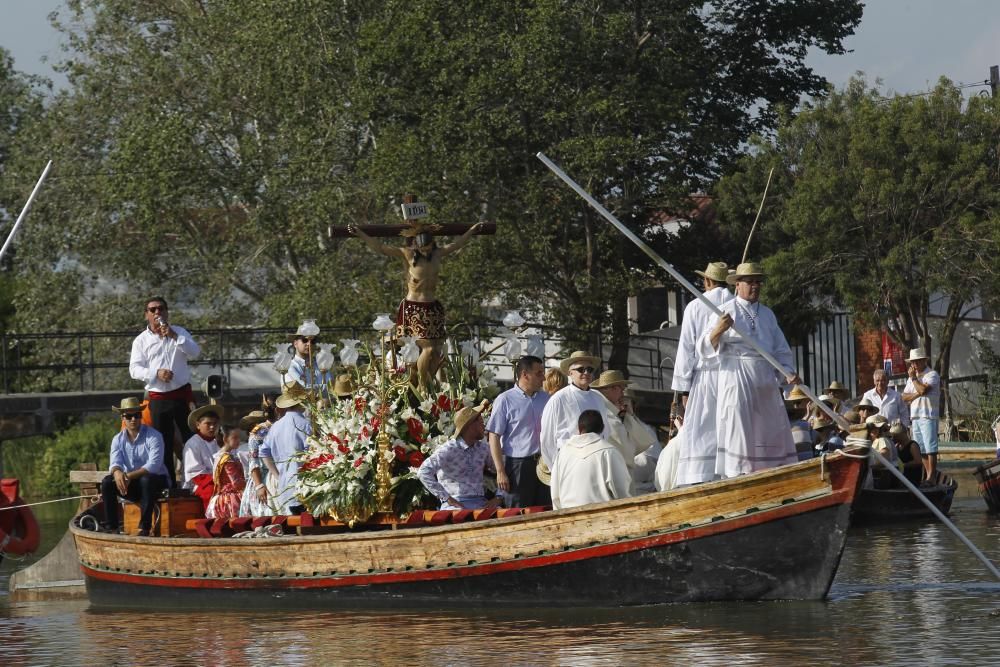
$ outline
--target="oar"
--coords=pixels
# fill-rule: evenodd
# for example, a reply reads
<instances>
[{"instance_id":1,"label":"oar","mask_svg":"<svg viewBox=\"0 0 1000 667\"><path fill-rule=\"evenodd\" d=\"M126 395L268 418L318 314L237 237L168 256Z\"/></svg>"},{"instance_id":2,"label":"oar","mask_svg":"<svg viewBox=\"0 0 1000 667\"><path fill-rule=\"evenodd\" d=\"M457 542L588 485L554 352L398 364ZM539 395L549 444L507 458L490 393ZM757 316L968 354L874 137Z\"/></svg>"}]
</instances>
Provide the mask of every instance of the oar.
<instances>
[{"instance_id":1,"label":"oar","mask_svg":"<svg viewBox=\"0 0 1000 667\"><path fill-rule=\"evenodd\" d=\"M748 254L749 246L761 214L764 205L771 180L773 174L774 168L772 167L769 173L765 187L760 205L753 224L749 233L742 258L741 263L745 263Z\"/></svg>"},{"instance_id":2,"label":"oar","mask_svg":"<svg viewBox=\"0 0 1000 667\"><path fill-rule=\"evenodd\" d=\"M551 161L540 151L537 156L548 168L575 191L606 219L642 250L657 264L663 268L682 285L709 307L718 316L723 315L716 305L702 295L697 289L662 258ZM903 482L905 486L921 500L988 568L1000 580L1000 573L992 562L937 508L924 495L875 449L871 448L877 459ZM805 384L798 386L815 404L836 422L846 428L846 420L823 402L818 400ZM783 374L785 370L776 359L764 350L754 341L734 326L733 329L764 358Z\"/></svg>"},{"instance_id":3,"label":"oar","mask_svg":"<svg viewBox=\"0 0 1000 667\"><path fill-rule=\"evenodd\" d=\"M14 237L32 204L52 165L52 161L50 159L33 189L24 207L21 211L8 237L0 250L0 260L1 260L12 242Z\"/></svg>"}]
</instances>

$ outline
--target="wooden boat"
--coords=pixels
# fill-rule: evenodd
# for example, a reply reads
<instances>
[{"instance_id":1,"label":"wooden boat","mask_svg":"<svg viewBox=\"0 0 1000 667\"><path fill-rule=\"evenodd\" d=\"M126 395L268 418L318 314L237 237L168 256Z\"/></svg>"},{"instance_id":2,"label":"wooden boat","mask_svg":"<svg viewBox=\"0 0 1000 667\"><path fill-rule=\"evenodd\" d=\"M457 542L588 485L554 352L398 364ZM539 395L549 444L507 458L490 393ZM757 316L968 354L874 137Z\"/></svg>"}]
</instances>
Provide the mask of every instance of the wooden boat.
<instances>
[{"instance_id":1,"label":"wooden boat","mask_svg":"<svg viewBox=\"0 0 1000 667\"><path fill-rule=\"evenodd\" d=\"M904 520L935 518L934 513L909 490L884 470L887 488L863 488L854 506L853 520L866 523L899 521ZM919 490L939 510L945 514L949 512L958 486L957 481L946 475L941 475L940 483L932 486L921 486Z\"/></svg>"},{"instance_id":2,"label":"wooden boat","mask_svg":"<svg viewBox=\"0 0 1000 667\"><path fill-rule=\"evenodd\" d=\"M94 605L124 607L154 605L211 606L246 605L256 598L266 605L365 607L509 605L513 606L632 605L693 601L824 598L836 573L845 543L851 508L867 465L866 458L837 454L728 480L576 508L478 520L472 511L449 513L449 524L411 527L410 523L322 534L259 538L142 537L95 532L80 528L79 517L70 522L90 600Z\"/></svg>"},{"instance_id":3,"label":"wooden boat","mask_svg":"<svg viewBox=\"0 0 1000 667\"><path fill-rule=\"evenodd\" d=\"M991 512L1000 513L1000 458L978 466L973 473L977 480L980 493Z\"/></svg>"}]
</instances>

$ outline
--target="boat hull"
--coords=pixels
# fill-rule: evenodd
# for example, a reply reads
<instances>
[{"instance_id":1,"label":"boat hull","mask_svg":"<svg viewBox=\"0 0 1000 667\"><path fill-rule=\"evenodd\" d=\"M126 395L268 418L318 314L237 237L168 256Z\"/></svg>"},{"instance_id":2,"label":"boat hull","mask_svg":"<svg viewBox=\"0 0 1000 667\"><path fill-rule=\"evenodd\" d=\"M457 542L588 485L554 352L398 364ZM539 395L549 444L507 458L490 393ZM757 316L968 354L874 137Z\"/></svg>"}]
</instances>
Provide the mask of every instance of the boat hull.
<instances>
[{"instance_id":1,"label":"boat hull","mask_svg":"<svg viewBox=\"0 0 1000 667\"><path fill-rule=\"evenodd\" d=\"M903 520L930 519L936 518L934 513L906 488L880 490L862 489L854 507L854 521L866 523L891 522ZM946 483L919 490L939 510L945 514L949 513L957 487L957 482L950 480Z\"/></svg>"},{"instance_id":2,"label":"boat hull","mask_svg":"<svg viewBox=\"0 0 1000 667\"><path fill-rule=\"evenodd\" d=\"M842 458L825 465L804 463L737 479L580 508L450 526L404 529L369 533L248 540L143 538L89 533L72 525L91 602L98 606L242 606L258 600L267 605L342 607L519 606L616 606L698 601L824 598L841 559L863 462Z\"/></svg>"}]
</instances>

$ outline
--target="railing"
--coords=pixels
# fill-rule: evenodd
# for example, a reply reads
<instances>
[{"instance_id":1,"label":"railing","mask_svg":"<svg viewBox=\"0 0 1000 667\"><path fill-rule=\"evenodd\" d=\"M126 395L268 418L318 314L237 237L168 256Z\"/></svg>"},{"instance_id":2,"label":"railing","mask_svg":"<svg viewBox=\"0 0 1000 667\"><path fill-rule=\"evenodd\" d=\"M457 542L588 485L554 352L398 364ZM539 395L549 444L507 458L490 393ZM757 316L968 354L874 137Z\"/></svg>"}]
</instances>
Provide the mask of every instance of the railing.
<instances>
[{"instance_id":1,"label":"railing","mask_svg":"<svg viewBox=\"0 0 1000 667\"><path fill-rule=\"evenodd\" d=\"M34 392L95 391L119 389L135 385L128 373L128 362L132 342L138 331L107 332L5 333L0 336L0 386L4 394ZM254 367L271 367L275 347L293 328L236 327L190 330L202 349L201 356L191 364L194 371L221 373L232 383L234 376ZM628 369L630 377L641 387L661 390L669 387L676 340L665 336L631 336L628 347ZM613 346L609 337L538 325L530 325L519 333L520 338L533 334L542 337L547 358L559 358L570 349L588 349L607 362ZM499 322L454 325L450 331L458 341L474 337L481 341L480 348L484 352L501 340L496 334ZM348 338L375 341L378 335L366 326L321 326L321 344L339 348L339 340ZM498 351L484 358L483 362L503 376L511 377L511 362Z\"/></svg>"}]
</instances>

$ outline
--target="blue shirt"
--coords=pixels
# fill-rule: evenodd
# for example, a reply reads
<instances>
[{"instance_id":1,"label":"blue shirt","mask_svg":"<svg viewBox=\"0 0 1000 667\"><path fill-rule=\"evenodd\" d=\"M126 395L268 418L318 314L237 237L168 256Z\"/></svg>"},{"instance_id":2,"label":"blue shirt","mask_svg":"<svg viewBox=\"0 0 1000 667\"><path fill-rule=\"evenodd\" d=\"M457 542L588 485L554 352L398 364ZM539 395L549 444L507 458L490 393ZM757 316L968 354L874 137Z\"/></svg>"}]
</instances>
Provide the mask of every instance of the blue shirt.
<instances>
[{"instance_id":1,"label":"blue shirt","mask_svg":"<svg viewBox=\"0 0 1000 667\"><path fill-rule=\"evenodd\" d=\"M143 467L149 474L167 476L167 469L163 462L164 452L164 443L161 433L148 426L142 424L134 442L129 442L128 431L124 429L113 438L111 445L109 471L117 467L127 473Z\"/></svg>"},{"instance_id":2,"label":"blue shirt","mask_svg":"<svg viewBox=\"0 0 1000 667\"><path fill-rule=\"evenodd\" d=\"M320 389L324 396L327 394L327 385L333 380L330 371L322 372L317 368L308 369L306 365L307 360L299 355L295 355L289 366L285 381L295 381L306 388L315 388Z\"/></svg>"},{"instance_id":3,"label":"blue shirt","mask_svg":"<svg viewBox=\"0 0 1000 667\"><path fill-rule=\"evenodd\" d=\"M294 458L294 455L305 450L305 440L311 429L308 419L300 412L289 411L272 425L259 449L259 456L273 459L279 473L276 487L277 493L269 502L277 513L287 513L290 507L301 504L297 499L295 488L300 461Z\"/></svg>"},{"instance_id":4,"label":"blue shirt","mask_svg":"<svg viewBox=\"0 0 1000 667\"><path fill-rule=\"evenodd\" d=\"M457 500L469 498L484 498L484 465L488 464L493 468L488 444L482 440L469 445L459 436L440 446L432 455L425 460L418 470L417 475L425 488L444 503L449 496Z\"/></svg>"},{"instance_id":5,"label":"blue shirt","mask_svg":"<svg viewBox=\"0 0 1000 667\"><path fill-rule=\"evenodd\" d=\"M516 458L528 457L540 452L541 416L550 396L547 392L539 390L532 396L528 396L518 385L498 395L485 430L500 436L502 449L505 456Z\"/></svg>"}]
</instances>

